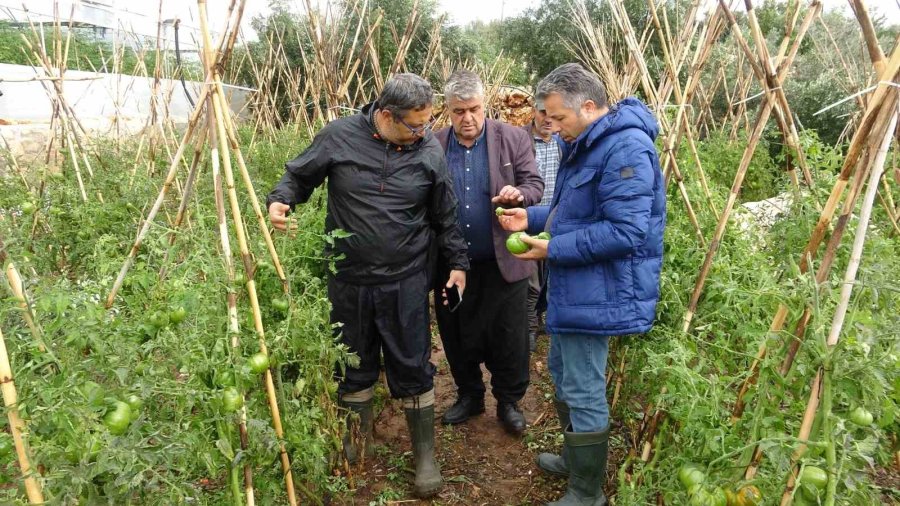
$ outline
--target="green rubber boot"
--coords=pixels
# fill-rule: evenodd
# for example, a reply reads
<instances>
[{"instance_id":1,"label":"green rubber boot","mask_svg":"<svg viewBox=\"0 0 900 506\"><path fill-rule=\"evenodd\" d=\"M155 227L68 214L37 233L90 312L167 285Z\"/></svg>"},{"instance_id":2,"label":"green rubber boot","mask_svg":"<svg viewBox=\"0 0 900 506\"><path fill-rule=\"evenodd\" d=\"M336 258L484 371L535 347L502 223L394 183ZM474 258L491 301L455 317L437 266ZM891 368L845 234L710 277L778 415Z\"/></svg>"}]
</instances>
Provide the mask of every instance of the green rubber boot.
<instances>
[{"instance_id":1,"label":"green rubber boot","mask_svg":"<svg viewBox=\"0 0 900 506\"><path fill-rule=\"evenodd\" d=\"M349 464L354 465L359 461L359 443L363 444L366 459L374 456L375 450L373 430L374 430L374 416L372 399L361 402L339 401L339 406L349 410L347 421L347 430L343 438L343 447L345 456Z\"/></svg>"},{"instance_id":2,"label":"green rubber boot","mask_svg":"<svg viewBox=\"0 0 900 506\"><path fill-rule=\"evenodd\" d=\"M557 501L550 503L546 506L607 506L608 502L603 490L606 474L609 428L602 432L585 433L565 432L566 463L570 473L567 493Z\"/></svg>"},{"instance_id":3,"label":"green rubber boot","mask_svg":"<svg viewBox=\"0 0 900 506\"><path fill-rule=\"evenodd\" d=\"M569 471L565 461L566 453L566 447L564 444L560 455L545 452L538 455L537 460L537 464L540 469L549 474L556 476L565 477L569 477ZM568 404L554 397L554 405L560 422L560 426L564 431L570 424L570 415Z\"/></svg>"},{"instance_id":4,"label":"green rubber boot","mask_svg":"<svg viewBox=\"0 0 900 506\"><path fill-rule=\"evenodd\" d=\"M438 493L443 485L439 467L435 459L434 434L434 405L415 409L405 409L405 414L411 437L415 464L414 494L419 498L423 499L432 497Z\"/></svg>"}]
</instances>

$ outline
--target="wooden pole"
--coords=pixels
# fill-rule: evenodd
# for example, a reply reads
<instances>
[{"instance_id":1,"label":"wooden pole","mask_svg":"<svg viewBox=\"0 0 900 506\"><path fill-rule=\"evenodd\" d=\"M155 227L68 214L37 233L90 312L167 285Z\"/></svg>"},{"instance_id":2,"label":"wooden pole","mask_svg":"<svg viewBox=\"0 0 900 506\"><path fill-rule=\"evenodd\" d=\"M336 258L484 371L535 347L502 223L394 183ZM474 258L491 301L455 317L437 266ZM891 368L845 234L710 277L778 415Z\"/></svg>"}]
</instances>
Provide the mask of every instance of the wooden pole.
<instances>
[{"instance_id":1,"label":"wooden pole","mask_svg":"<svg viewBox=\"0 0 900 506\"><path fill-rule=\"evenodd\" d=\"M23 478L27 497L30 504L43 504L44 500L40 483L34 474L32 469L28 450L24 436L26 432L26 425L19 415L17 404L17 394L14 383L14 378L2 330L0 328L0 393L2 393L5 408L6 408L9 425L13 438L19 465Z\"/></svg>"}]
</instances>

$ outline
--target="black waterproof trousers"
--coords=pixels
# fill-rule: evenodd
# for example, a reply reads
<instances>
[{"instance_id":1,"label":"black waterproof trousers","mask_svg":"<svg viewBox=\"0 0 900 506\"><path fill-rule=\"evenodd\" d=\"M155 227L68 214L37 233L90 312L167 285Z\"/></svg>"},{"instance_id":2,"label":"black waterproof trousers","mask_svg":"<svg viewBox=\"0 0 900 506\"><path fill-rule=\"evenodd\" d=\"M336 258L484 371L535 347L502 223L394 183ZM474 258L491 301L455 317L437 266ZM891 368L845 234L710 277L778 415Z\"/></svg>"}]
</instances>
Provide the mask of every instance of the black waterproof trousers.
<instances>
[{"instance_id":1,"label":"black waterproof trousers","mask_svg":"<svg viewBox=\"0 0 900 506\"><path fill-rule=\"evenodd\" d=\"M400 280L383 284L359 285L343 282L331 277L328 282L328 295L332 305L331 322L341 324L335 330L344 345L359 356L358 368L347 366L345 371L337 370L336 377L339 382L339 394L358 392L376 384L380 370L380 356L383 351L385 372L392 397L401 398L419 395L432 389L435 367L430 361L431 354L428 301L429 280L425 269Z\"/></svg>"}]
</instances>

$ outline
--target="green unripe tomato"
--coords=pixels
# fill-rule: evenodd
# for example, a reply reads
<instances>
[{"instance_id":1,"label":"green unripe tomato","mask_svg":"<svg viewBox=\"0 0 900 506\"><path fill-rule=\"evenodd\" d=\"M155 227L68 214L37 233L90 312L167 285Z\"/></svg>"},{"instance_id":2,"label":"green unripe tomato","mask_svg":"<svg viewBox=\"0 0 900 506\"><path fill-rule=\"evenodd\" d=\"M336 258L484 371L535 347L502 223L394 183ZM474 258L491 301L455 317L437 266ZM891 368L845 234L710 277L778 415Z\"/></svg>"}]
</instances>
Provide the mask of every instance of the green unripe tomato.
<instances>
[{"instance_id":1,"label":"green unripe tomato","mask_svg":"<svg viewBox=\"0 0 900 506\"><path fill-rule=\"evenodd\" d=\"M506 246L509 252L516 254L521 254L527 252L530 248L530 246L521 240L521 236L526 234L522 232L515 232L509 236L506 241Z\"/></svg>"},{"instance_id":2,"label":"green unripe tomato","mask_svg":"<svg viewBox=\"0 0 900 506\"><path fill-rule=\"evenodd\" d=\"M289 308L289 304L287 300L280 298L272 298L271 301L272 306L278 311L282 313L287 313Z\"/></svg>"},{"instance_id":3,"label":"green unripe tomato","mask_svg":"<svg viewBox=\"0 0 900 506\"><path fill-rule=\"evenodd\" d=\"M869 426L874 422L874 418L871 412L862 407L856 407L850 414L850 418L851 422L859 426Z\"/></svg>"},{"instance_id":4,"label":"green unripe tomato","mask_svg":"<svg viewBox=\"0 0 900 506\"><path fill-rule=\"evenodd\" d=\"M161 311L156 311L150 315L148 323L155 328L160 329L168 325L169 323L169 315Z\"/></svg>"},{"instance_id":5,"label":"green unripe tomato","mask_svg":"<svg viewBox=\"0 0 900 506\"><path fill-rule=\"evenodd\" d=\"M131 422L132 414L132 410L128 403L121 401L117 401L114 409L106 413L103 419L104 425L112 435L121 435L126 432Z\"/></svg>"},{"instance_id":6,"label":"green unripe tomato","mask_svg":"<svg viewBox=\"0 0 900 506\"><path fill-rule=\"evenodd\" d=\"M131 394L124 400L130 407L133 412L137 412L142 408L143 404L143 400L139 396L135 394Z\"/></svg>"},{"instance_id":7,"label":"green unripe tomato","mask_svg":"<svg viewBox=\"0 0 900 506\"><path fill-rule=\"evenodd\" d=\"M808 484L819 490L823 490L827 484L829 479L828 474L821 468L814 466L806 466L801 473L799 480L801 484Z\"/></svg>"},{"instance_id":8,"label":"green unripe tomato","mask_svg":"<svg viewBox=\"0 0 900 506\"><path fill-rule=\"evenodd\" d=\"M187 315L187 310L183 307L177 307L169 312L168 319L173 324L177 324L181 323L185 319Z\"/></svg>"},{"instance_id":9,"label":"green unripe tomato","mask_svg":"<svg viewBox=\"0 0 900 506\"><path fill-rule=\"evenodd\" d=\"M235 412L243 406L243 398L239 391L234 387L228 387L223 390L221 398L223 410L227 413Z\"/></svg>"},{"instance_id":10,"label":"green unripe tomato","mask_svg":"<svg viewBox=\"0 0 900 506\"><path fill-rule=\"evenodd\" d=\"M268 369L269 365L269 359L267 355L261 352L259 352L249 357L248 361L248 365L251 371L255 374L260 374L264 372Z\"/></svg>"},{"instance_id":11,"label":"green unripe tomato","mask_svg":"<svg viewBox=\"0 0 900 506\"><path fill-rule=\"evenodd\" d=\"M705 473L694 464L685 464L679 469L678 476L680 481L685 488L688 489L695 485L702 484L706 478Z\"/></svg>"}]
</instances>

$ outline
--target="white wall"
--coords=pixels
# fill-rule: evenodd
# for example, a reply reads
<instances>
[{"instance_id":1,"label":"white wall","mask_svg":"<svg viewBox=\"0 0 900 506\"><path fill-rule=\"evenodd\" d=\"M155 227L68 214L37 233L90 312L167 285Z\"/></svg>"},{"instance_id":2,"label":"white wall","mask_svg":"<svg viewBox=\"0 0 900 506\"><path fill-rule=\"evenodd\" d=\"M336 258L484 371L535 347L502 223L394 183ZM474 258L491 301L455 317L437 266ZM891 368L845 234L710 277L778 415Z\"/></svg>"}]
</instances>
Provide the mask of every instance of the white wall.
<instances>
[{"instance_id":1,"label":"white wall","mask_svg":"<svg viewBox=\"0 0 900 506\"><path fill-rule=\"evenodd\" d=\"M83 120L114 119L125 120L146 119L150 114L153 79L117 74L100 74L82 71L66 71L66 78L97 78L92 80L64 81L64 97L75 110L77 116ZM43 85L52 86L49 81L10 82L6 79L26 79L36 75L33 67L20 65L0 64L0 90L4 94L0 99L0 119L12 123L49 121L52 113L50 100ZM168 107L169 115L176 121L185 121L191 112L192 108L186 97L180 81L163 79L160 88L161 92L160 101L171 95L168 103L161 103L159 107ZM232 110L239 112L245 103L247 91L225 88L231 99ZM188 89L195 101L199 93L200 83L187 81ZM164 116L164 112L161 108L157 114Z\"/></svg>"},{"instance_id":2,"label":"white wall","mask_svg":"<svg viewBox=\"0 0 900 506\"><path fill-rule=\"evenodd\" d=\"M66 78L95 77L99 79L64 82L64 97L73 108L78 119L93 137L121 135L125 136L139 134L147 124L150 114L153 79L115 74L98 74L91 72L67 71ZM25 164L42 158L50 130L51 101L41 82L9 82L5 79L23 79L35 76L35 68L28 66L0 64L0 133L10 150L11 154ZM163 79L160 88L159 120L168 117L177 124L186 123L192 108L185 95L180 81ZM233 112L241 113L246 103L247 91L230 88L225 89ZM185 81L195 102L199 94L200 83ZM0 156L0 176L4 175L7 163L6 156ZM6 145L0 140L0 151ZM166 104L165 97L172 97ZM49 86L53 85L48 81L44 81Z\"/></svg>"}]
</instances>

